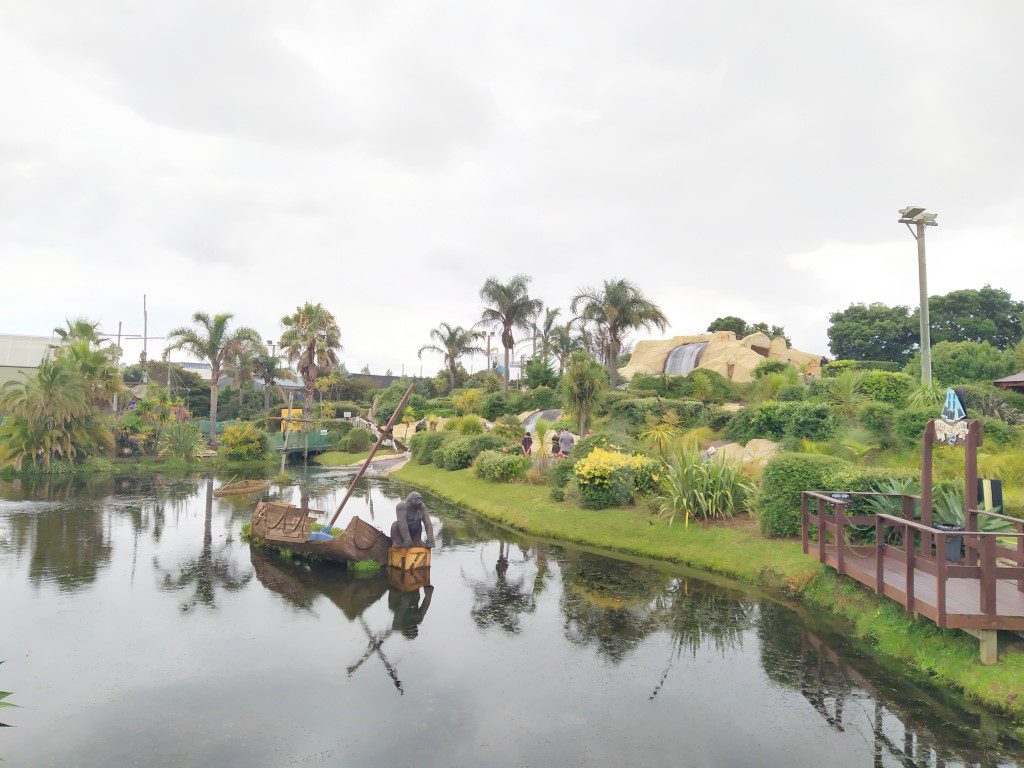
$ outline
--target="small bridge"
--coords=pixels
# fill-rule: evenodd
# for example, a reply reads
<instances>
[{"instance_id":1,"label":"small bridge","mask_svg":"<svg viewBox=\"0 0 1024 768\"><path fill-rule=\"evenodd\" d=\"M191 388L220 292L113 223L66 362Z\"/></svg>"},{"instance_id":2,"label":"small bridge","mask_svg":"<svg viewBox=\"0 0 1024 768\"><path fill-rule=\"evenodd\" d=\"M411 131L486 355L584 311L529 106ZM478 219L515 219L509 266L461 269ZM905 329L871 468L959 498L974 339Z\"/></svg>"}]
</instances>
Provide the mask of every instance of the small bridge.
<instances>
[{"instance_id":1,"label":"small bridge","mask_svg":"<svg viewBox=\"0 0 1024 768\"><path fill-rule=\"evenodd\" d=\"M333 445L329 435L322 435L319 430L298 431L294 429L289 436L286 454L318 453L333 450ZM271 450L278 452L285 452L283 433L271 433L268 437Z\"/></svg>"},{"instance_id":2,"label":"small bridge","mask_svg":"<svg viewBox=\"0 0 1024 768\"><path fill-rule=\"evenodd\" d=\"M922 495L845 492L804 491L801 500L801 533L803 552L904 606L906 610L929 619L939 627L958 628L979 638L982 664L997 662L997 630L1024 631L1024 520L980 509L977 486L977 449L982 440L982 421L964 421L959 435L952 437L932 420L923 434ZM966 497L964 515L966 531L944 531L932 527L932 447L935 442L966 447L965 478ZM902 515L864 513L862 501L869 497L886 497L900 500ZM978 517L1000 520L1006 531L979 531ZM812 552L811 527L818 529ZM913 514L918 503L922 512L919 520Z\"/></svg>"}]
</instances>

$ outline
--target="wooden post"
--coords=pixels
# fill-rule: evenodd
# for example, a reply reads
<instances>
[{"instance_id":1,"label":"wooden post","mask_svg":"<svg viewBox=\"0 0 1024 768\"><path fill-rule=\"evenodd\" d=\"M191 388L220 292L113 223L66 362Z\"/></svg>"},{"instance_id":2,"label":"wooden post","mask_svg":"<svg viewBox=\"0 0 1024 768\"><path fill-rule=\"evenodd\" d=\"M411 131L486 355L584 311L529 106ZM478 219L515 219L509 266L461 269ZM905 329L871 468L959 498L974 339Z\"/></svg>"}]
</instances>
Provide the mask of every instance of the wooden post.
<instances>
[{"instance_id":1,"label":"wooden post","mask_svg":"<svg viewBox=\"0 0 1024 768\"><path fill-rule=\"evenodd\" d=\"M801 534L802 550L804 554L808 554L809 550L809 530L808 509L806 491L801 494Z\"/></svg>"},{"instance_id":2,"label":"wooden post","mask_svg":"<svg viewBox=\"0 0 1024 768\"><path fill-rule=\"evenodd\" d=\"M906 595L906 609L911 612L915 612L914 579L915 562L914 541L914 534L913 529L905 525L904 528L904 545L906 561L905 581Z\"/></svg>"},{"instance_id":3,"label":"wooden post","mask_svg":"<svg viewBox=\"0 0 1024 768\"><path fill-rule=\"evenodd\" d=\"M980 559L981 578L980 587L980 597L981 611L987 615L994 615L996 611L996 588L997 584L995 575L996 563L996 537L989 535L981 535Z\"/></svg>"},{"instance_id":4,"label":"wooden post","mask_svg":"<svg viewBox=\"0 0 1024 768\"><path fill-rule=\"evenodd\" d=\"M826 535L825 512L825 501L821 498L817 498L818 519L819 523L818 530L818 545L819 563L826 563Z\"/></svg>"},{"instance_id":5,"label":"wooden post","mask_svg":"<svg viewBox=\"0 0 1024 768\"><path fill-rule=\"evenodd\" d=\"M980 664L987 666L996 664L998 660L998 637L997 630L993 629L965 629L964 631L975 637L979 640Z\"/></svg>"},{"instance_id":6,"label":"wooden post","mask_svg":"<svg viewBox=\"0 0 1024 768\"><path fill-rule=\"evenodd\" d=\"M1024 566L1024 535L1017 537L1017 551L1022 559L1015 565ZM1017 587L1018 591L1024 591L1024 578L1022 578L1017 580ZM1017 526L1017 532L1023 534L1024 534L1024 523L1019 523Z\"/></svg>"},{"instance_id":7,"label":"wooden post","mask_svg":"<svg viewBox=\"0 0 1024 768\"><path fill-rule=\"evenodd\" d=\"M937 612L936 625L941 628L946 626L946 608L947 564L945 555L946 541L946 533L940 531L935 534L936 546L936 592Z\"/></svg>"},{"instance_id":8,"label":"wooden post","mask_svg":"<svg viewBox=\"0 0 1024 768\"><path fill-rule=\"evenodd\" d=\"M969 429L965 444L965 527L967 532L976 532L978 528L977 513L978 504L977 481L977 452L981 442L981 433L982 423L978 420L972 420L969 425ZM972 538L967 537L967 564L975 564L978 551Z\"/></svg>"},{"instance_id":9,"label":"wooden post","mask_svg":"<svg viewBox=\"0 0 1024 768\"><path fill-rule=\"evenodd\" d=\"M884 523L881 517L876 516L875 527L876 545L876 593L884 596L884 553L885 549L884 538Z\"/></svg>"},{"instance_id":10,"label":"wooden post","mask_svg":"<svg viewBox=\"0 0 1024 768\"><path fill-rule=\"evenodd\" d=\"M931 529L932 524L933 464L933 453L935 437L935 429L934 420L928 420L923 437L922 450L921 489L921 523ZM922 534L921 548L923 553L930 553L933 537L929 535Z\"/></svg>"},{"instance_id":11,"label":"wooden post","mask_svg":"<svg viewBox=\"0 0 1024 768\"><path fill-rule=\"evenodd\" d=\"M834 504L835 509L836 531L837 563L837 572L843 576L845 573L845 561L844 554L846 517L844 509L845 504L839 503Z\"/></svg>"}]
</instances>

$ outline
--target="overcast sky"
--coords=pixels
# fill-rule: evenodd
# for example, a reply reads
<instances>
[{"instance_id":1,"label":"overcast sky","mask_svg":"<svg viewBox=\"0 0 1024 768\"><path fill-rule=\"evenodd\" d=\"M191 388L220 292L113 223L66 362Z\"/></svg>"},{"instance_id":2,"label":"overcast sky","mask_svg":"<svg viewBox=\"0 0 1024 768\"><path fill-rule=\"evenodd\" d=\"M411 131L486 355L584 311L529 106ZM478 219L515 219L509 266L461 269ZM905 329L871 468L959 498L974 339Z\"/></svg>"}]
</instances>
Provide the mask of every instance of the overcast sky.
<instances>
[{"instance_id":1,"label":"overcast sky","mask_svg":"<svg viewBox=\"0 0 1024 768\"><path fill-rule=\"evenodd\" d=\"M280 317L305 300L322 301L338 318L348 367L418 371L417 349L441 320L468 325L479 318L478 288L487 276L526 272L545 303L563 307L578 287L621 276L635 281L667 312L673 333L701 332L717 314L785 325L797 347L824 353L828 313L855 301L914 302L918 291L914 242L895 218L908 202L939 212L939 228L928 231L932 294L991 282L1024 298L1024 109L1022 98L1024 4L1012 2L503 2L286 2L191 0L158 3L7 1L0 4L0 258L3 284L0 332L45 333L69 315L99 319L107 331L141 332L142 293L149 294L151 334L160 335L198 310L234 312L238 321L276 338ZM425 358L426 373L437 370L439 359Z\"/></svg>"}]
</instances>

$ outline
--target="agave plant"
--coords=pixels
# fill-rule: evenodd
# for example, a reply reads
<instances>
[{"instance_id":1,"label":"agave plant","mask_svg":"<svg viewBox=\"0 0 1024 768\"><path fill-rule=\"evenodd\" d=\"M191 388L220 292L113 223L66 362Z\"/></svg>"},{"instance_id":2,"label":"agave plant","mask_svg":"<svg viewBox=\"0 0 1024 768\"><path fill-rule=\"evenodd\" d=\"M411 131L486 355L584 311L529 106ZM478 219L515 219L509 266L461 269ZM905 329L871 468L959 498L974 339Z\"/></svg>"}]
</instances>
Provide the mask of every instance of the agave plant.
<instances>
[{"instance_id":1,"label":"agave plant","mask_svg":"<svg viewBox=\"0 0 1024 768\"><path fill-rule=\"evenodd\" d=\"M659 514L669 517L670 524L678 517L682 517L687 527L692 518L701 522L731 518L738 512L746 511L756 491L754 483L750 481L739 464L719 459L704 460L697 451L683 449L671 458L665 461L662 476L662 487L666 497Z\"/></svg>"},{"instance_id":2,"label":"agave plant","mask_svg":"<svg viewBox=\"0 0 1024 768\"><path fill-rule=\"evenodd\" d=\"M958 526L962 528L966 527L965 509L966 505L964 489L958 487L943 491L936 496L934 502L934 521L940 523ZM1009 521L990 517L986 515L980 515L976 518L979 532L1001 533L1010 531L1012 526ZM987 511L995 513L1001 513L1001 507L995 507Z\"/></svg>"},{"instance_id":3,"label":"agave plant","mask_svg":"<svg viewBox=\"0 0 1024 768\"><path fill-rule=\"evenodd\" d=\"M912 495L919 495L920 489L918 481L910 478L900 477L892 477L876 484L874 490L879 494L891 494L887 496L871 496L866 501L867 506L874 514L884 514L899 517L903 516L903 500L895 496ZM919 502L915 502L915 508L914 517L919 517Z\"/></svg>"}]
</instances>

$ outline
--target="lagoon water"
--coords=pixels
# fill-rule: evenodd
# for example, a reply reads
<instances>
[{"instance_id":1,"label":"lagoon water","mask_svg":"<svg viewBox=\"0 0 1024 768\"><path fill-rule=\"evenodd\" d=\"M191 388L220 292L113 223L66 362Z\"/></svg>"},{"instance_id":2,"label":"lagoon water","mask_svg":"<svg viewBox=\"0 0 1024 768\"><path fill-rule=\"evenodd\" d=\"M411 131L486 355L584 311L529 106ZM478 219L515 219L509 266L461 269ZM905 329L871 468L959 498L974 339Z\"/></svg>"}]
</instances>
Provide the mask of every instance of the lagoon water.
<instances>
[{"instance_id":1,"label":"lagoon water","mask_svg":"<svg viewBox=\"0 0 1024 768\"><path fill-rule=\"evenodd\" d=\"M845 640L834 625L738 585L673 567L612 558L509 533L465 511L426 496L438 533L429 589L382 572L362 577L324 566L309 566L252 548L239 536L253 501L212 497L219 478L155 476L0 482L0 687L19 708L1 709L0 759L5 767L40 766L401 766L905 766L1018 765L1024 752L1008 722L965 706L925 682L914 682ZM315 509L333 509L351 476L345 471L311 471L273 495L296 502L304 494ZM387 530L396 500L410 489L389 478L369 478L347 510Z\"/></svg>"}]
</instances>

